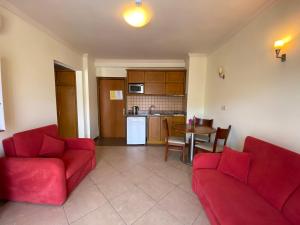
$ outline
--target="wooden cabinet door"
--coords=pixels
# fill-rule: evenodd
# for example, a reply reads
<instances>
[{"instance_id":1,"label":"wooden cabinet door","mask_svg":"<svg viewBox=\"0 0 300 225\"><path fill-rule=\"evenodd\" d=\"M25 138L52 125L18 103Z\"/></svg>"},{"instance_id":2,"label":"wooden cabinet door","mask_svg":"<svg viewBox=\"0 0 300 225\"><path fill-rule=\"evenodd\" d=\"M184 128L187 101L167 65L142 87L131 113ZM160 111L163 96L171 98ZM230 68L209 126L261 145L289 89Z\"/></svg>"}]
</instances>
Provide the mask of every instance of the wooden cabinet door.
<instances>
[{"instance_id":1,"label":"wooden cabinet door","mask_svg":"<svg viewBox=\"0 0 300 225\"><path fill-rule=\"evenodd\" d=\"M163 71L146 71L145 74L145 80L146 84L148 82L150 82L165 83L165 72Z\"/></svg>"},{"instance_id":2,"label":"wooden cabinet door","mask_svg":"<svg viewBox=\"0 0 300 225\"><path fill-rule=\"evenodd\" d=\"M172 121L172 126L171 135L173 136L184 137L185 135L185 134L174 129L173 126L177 124L185 124L186 122L186 117L184 116L173 116Z\"/></svg>"},{"instance_id":3,"label":"wooden cabinet door","mask_svg":"<svg viewBox=\"0 0 300 225\"><path fill-rule=\"evenodd\" d=\"M161 143L161 118L158 116L152 116L148 117L148 143L153 144L157 144Z\"/></svg>"},{"instance_id":4,"label":"wooden cabinet door","mask_svg":"<svg viewBox=\"0 0 300 225\"><path fill-rule=\"evenodd\" d=\"M165 92L166 95L184 95L185 93L184 83L166 83Z\"/></svg>"},{"instance_id":5,"label":"wooden cabinet door","mask_svg":"<svg viewBox=\"0 0 300 225\"><path fill-rule=\"evenodd\" d=\"M185 71L170 71L166 72L166 82L183 83L185 82Z\"/></svg>"},{"instance_id":6,"label":"wooden cabinet door","mask_svg":"<svg viewBox=\"0 0 300 225\"><path fill-rule=\"evenodd\" d=\"M165 95L166 91L165 93L165 83L145 83L145 94L154 95Z\"/></svg>"},{"instance_id":7,"label":"wooden cabinet door","mask_svg":"<svg viewBox=\"0 0 300 225\"><path fill-rule=\"evenodd\" d=\"M166 129L164 121L166 118L168 122L168 126L169 134L171 137L172 129L172 121L173 117L171 116L164 116L166 117L161 117L161 140L163 144L165 141L166 135L167 137Z\"/></svg>"},{"instance_id":8,"label":"wooden cabinet door","mask_svg":"<svg viewBox=\"0 0 300 225\"><path fill-rule=\"evenodd\" d=\"M143 71L133 70L129 70L127 74L128 83L144 83L145 81L145 72Z\"/></svg>"}]
</instances>

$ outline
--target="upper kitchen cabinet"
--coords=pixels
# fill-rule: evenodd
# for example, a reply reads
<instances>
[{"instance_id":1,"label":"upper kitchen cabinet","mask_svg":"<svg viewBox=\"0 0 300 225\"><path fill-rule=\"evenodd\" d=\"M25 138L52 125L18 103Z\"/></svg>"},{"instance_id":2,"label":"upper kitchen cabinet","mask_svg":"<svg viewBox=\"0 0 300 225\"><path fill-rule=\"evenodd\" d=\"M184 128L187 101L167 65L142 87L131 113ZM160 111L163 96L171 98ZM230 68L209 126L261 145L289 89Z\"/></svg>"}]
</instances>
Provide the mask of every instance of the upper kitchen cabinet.
<instances>
[{"instance_id":1,"label":"upper kitchen cabinet","mask_svg":"<svg viewBox=\"0 0 300 225\"><path fill-rule=\"evenodd\" d=\"M166 74L166 82L168 83L172 82L170 83L184 83L185 81L185 71L167 71Z\"/></svg>"},{"instance_id":2,"label":"upper kitchen cabinet","mask_svg":"<svg viewBox=\"0 0 300 225\"><path fill-rule=\"evenodd\" d=\"M145 86L145 94L148 95L165 95L166 93L166 88L165 83L147 83L146 81Z\"/></svg>"},{"instance_id":3,"label":"upper kitchen cabinet","mask_svg":"<svg viewBox=\"0 0 300 225\"><path fill-rule=\"evenodd\" d=\"M166 74L166 95L177 95L181 96L185 95L185 71L167 71Z\"/></svg>"},{"instance_id":4,"label":"upper kitchen cabinet","mask_svg":"<svg viewBox=\"0 0 300 225\"><path fill-rule=\"evenodd\" d=\"M165 83L165 71L146 71L145 74L145 83Z\"/></svg>"},{"instance_id":5,"label":"upper kitchen cabinet","mask_svg":"<svg viewBox=\"0 0 300 225\"><path fill-rule=\"evenodd\" d=\"M127 77L128 83L144 83L145 81L145 73L144 71L136 70L128 70L127 73Z\"/></svg>"}]
</instances>

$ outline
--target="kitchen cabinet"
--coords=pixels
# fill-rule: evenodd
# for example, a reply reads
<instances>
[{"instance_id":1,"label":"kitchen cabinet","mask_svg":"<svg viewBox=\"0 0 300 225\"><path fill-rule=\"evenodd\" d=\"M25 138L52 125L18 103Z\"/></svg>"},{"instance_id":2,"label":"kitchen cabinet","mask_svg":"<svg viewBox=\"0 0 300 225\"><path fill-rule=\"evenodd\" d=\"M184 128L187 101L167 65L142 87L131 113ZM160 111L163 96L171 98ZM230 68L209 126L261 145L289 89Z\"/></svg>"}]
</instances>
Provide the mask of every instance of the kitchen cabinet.
<instances>
[{"instance_id":1,"label":"kitchen cabinet","mask_svg":"<svg viewBox=\"0 0 300 225\"><path fill-rule=\"evenodd\" d=\"M149 117L148 118L148 136L147 140L149 144L160 144L161 142L161 120L160 116L151 116Z\"/></svg>"},{"instance_id":2,"label":"kitchen cabinet","mask_svg":"<svg viewBox=\"0 0 300 225\"><path fill-rule=\"evenodd\" d=\"M144 93L148 95L165 95L166 91L165 87L165 83L145 83L145 89Z\"/></svg>"},{"instance_id":3,"label":"kitchen cabinet","mask_svg":"<svg viewBox=\"0 0 300 225\"><path fill-rule=\"evenodd\" d=\"M128 70L127 75L128 84L129 83L144 83L145 81L145 73L144 71L136 70Z\"/></svg>"},{"instance_id":4,"label":"kitchen cabinet","mask_svg":"<svg viewBox=\"0 0 300 225\"><path fill-rule=\"evenodd\" d=\"M185 71L167 71L166 74L166 82L169 83L169 82L176 83L184 83L185 81Z\"/></svg>"},{"instance_id":5,"label":"kitchen cabinet","mask_svg":"<svg viewBox=\"0 0 300 225\"><path fill-rule=\"evenodd\" d=\"M171 136L183 137L186 135L175 130L173 126L176 124L185 124L186 117L184 116L149 116L148 119L148 130L147 143L150 144L164 144L165 142L166 134L167 136L163 120L167 118L169 127L169 132Z\"/></svg>"},{"instance_id":6,"label":"kitchen cabinet","mask_svg":"<svg viewBox=\"0 0 300 225\"><path fill-rule=\"evenodd\" d=\"M165 72L163 71L146 71L145 74L145 83L149 82L152 83L165 83Z\"/></svg>"},{"instance_id":7,"label":"kitchen cabinet","mask_svg":"<svg viewBox=\"0 0 300 225\"><path fill-rule=\"evenodd\" d=\"M184 84L185 83L166 83L165 90L165 94L168 95L172 95L183 96L185 91Z\"/></svg>"}]
</instances>

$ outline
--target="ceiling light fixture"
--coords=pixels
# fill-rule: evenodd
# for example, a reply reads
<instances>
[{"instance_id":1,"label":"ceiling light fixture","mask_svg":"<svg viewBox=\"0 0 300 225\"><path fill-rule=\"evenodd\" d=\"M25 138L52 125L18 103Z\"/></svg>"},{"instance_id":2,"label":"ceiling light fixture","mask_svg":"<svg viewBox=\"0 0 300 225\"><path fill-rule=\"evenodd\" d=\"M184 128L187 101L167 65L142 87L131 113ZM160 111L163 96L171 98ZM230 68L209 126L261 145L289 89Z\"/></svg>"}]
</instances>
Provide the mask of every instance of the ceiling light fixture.
<instances>
[{"instance_id":1,"label":"ceiling light fixture","mask_svg":"<svg viewBox=\"0 0 300 225\"><path fill-rule=\"evenodd\" d=\"M134 27L138 27L136 28L142 27L146 25L150 22L151 18L151 14L149 9L143 3L142 5L142 0L135 0L135 4L129 6L124 10L123 17L128 24Z\"/></svg>"}]
</instances>

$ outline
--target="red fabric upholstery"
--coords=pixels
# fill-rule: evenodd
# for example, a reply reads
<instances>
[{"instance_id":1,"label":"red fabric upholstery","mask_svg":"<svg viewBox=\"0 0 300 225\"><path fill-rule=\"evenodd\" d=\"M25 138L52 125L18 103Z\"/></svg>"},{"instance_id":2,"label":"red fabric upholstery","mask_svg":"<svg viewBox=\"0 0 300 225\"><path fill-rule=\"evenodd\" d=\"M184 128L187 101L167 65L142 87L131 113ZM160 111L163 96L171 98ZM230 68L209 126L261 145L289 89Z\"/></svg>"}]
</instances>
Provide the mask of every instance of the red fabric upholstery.
<instances>
[{"instance_id":1,"label":"red fabric upholstery","mask_svg":"<svg viewBox=\"0 0 300 225\"><path fill-rule=\"evenodd\" d=\"M68 179L73 175L79 170L86 165L86 163L90 161L92 158L94 156L92 151L80 150L67 150L64 154L62 158L66 168L66 178Z\"/></svg>"},{"instance_id":2,"label":"red fabric upholstery","mask_svg":"<svg viewBox=\"0 0 300 225\"><path fill-rule=\"evenodd\" d=\"M4 151L6 156L11 157L15 157L16 155L16 154L13 138L11 137L3 140L3 145Z\"/></svg>"},{"instance_id":3,"label":"red fabric upholstery","mask_svg":"<svg viewBox=\"0 0 300 225\"><path fill-rule=\"evenodd\" d=\"M296 153L260 140L247 136L244 147L244 151L251 153L252 162L251 163L251 169L249 173L248 180L249 185L261 195L270 203L275 207L280 210L283 206L287 199L291 194L300 184L300 155Z\"/></svg>"},{"instance_id":4,"label":"red fabric upholstery","mask_svg":"<svg viewBox=\"0 0 300 225\"><path fill-rule=\"evenodd\" d=\"M218 170L225 174L229 175L234 177L242 182L247 183L248 173L249 173L250 161L250 154L248 153L235 151L225 146L224 149L218 168Z\"/></svg>"},{"instance_id":5,"label":"red fabric upholstery","mask_svg":"<svg viewBox=\"0 0 300 225\"><path fill-rule=\"evenodd\" d=\"M66 148L72 150L73 149L78 150L76 149L92 150L92 152L95 148L95 143L92 139L84 138L79 138L81 139L75 138L67 138L66 140L65 138Z\"/></svg>"},{"instance_id":6,"label":"red fabric upholstery","mask_svg":"<svg viewBox=\"0 0 300 225\"><path fill-rule=\"evenodd\" d=\"M215 169L218 167L220 159L221 159L221 154L217 153L199 153L195 155L193 165L193 170L200 169Z\"/></svg>"},{"instance_id":7,"label":"red fabric upholstery","mask_svg":"<svg viewBox=\"0 0 300 225\"><path fill-rule=\"evenodd\" d=\"M48 157L62 157L65 149L65 142L60 139L55 138L47 135L44 135L42 146L39 153L39 156Z\"/></svg>"},{"instance_id":8,"label":"red fabric upholstery","mask_svg":"<svg viewBox=\"0 0 300 225\"><path fill-rule=\"evenodd\" d=\"M45 134L53 137L58 137L58 130L56 125L51 125L44 127L30 130L18 133L17 133L13 136L15 148L16 150L16 156L21 157L37 157L40 151L42 145L43 139L43 138Z\"/></svg>"},{"instance_id":9,"label":"red fabric upholstery","mask_svg":"<svg viewBox=\"0 0 300 225\"><path fill-rule=\"evenodd\" d=\"M300 155L298 154L251 137L247 137L243 150L251 155L250 167L247 185L235 178L222 173L213 166L206 166L205 160L210 161L212 158L203 154L199 154L194 158L193 181L193 190L198 196L210 220L213 225L255 225L300 225Z\"/></svg>"},{"instance_id":10,"label":"red fabric upholstery","mask_svg":"<svg viewBox=\"0 0 300 225\"><path fill-rule=\"evenodd\" d=\"M9 200L26 202L37 203L57 204L60 205L65 201L66 197L65 170L64 165L61 159L45 158L11 158L0 158L0 198Z\"/></svg>"},{"instance_id":11,"label":"red fabric upholstery","mask_svg":"<svg viewBox=\"0 0 300 225\"><path fill-rule=\"evenodd\" d=\"M283 213L288 220L294 225L299 225L300 223L300 203L299 205L300 199L300 187L298 187L298 188L290 197L286 203L283 208Z\"/></svg>"},{"instance_id":12,"label":"red fabric upholstery","mask_svg":"<svg viewBox=\"0 0 300 225\"><path fill-rule=\"evenodd\" d=\"M90 171L96 166L95 151L95 145L93 141L88 139L73 139L72 143L80 143L79 148L75 150L66 150L62 158L43 158L33 157L29 158L28 155L33 154L38 154L35 148L40 148L42 143L41 138L46 134L54 137L58 132L56 124L49 126L20 133L15 135L14 138L10 138L3 141L4 150L7 157L0 158L0 199L36 203L60 205L64 203L67 197L70 193ZM15 140L19 143L16 148L18 157L14 157L14 150L13 146L16 145ZM27 157L19 157L24 154ZM22 136L25 140L21 140ZM85 147L84 143L88 144Z\"/></svg>"},{"instance_id":13,"label":"red fabric upholstery","mask_svg":"<svg viewBox=\"0 0 300 225\"><path fill-rule=\"evenodd\" d=\"M194 175L195 179L194 181L196 193L205 197L209 206L213 211L217 221L221 224L232 225L288 225L289 223L280 212L269 204L252 189L245 184L232 177L223 174L216 170L203 169L201 170L197 170Z\"/></svg>"}]
</instances>

